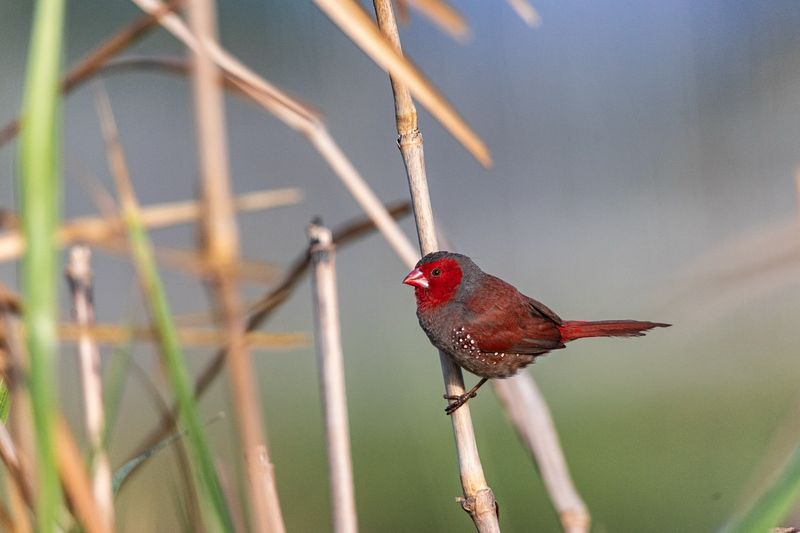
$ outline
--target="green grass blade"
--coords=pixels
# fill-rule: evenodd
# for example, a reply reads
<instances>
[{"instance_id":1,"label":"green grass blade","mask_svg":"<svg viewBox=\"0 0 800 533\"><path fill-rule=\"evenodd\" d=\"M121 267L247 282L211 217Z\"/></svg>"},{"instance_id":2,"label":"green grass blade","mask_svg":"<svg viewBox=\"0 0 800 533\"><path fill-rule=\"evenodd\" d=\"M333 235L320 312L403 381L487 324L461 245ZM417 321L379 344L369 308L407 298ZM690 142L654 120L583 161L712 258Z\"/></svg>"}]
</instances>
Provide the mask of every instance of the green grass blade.
<instances>
[{"instance_id":1,"label":"green grass blade","mask_svg":"<svg viewBox=\"0 0 800 533\"><path fill-rule=\"evenodd\" d=\"M158 444L134 457L115 470L112 479L112 490L116 496L123 484L134 471L142 464L151 457L177 440L181 438L181 434L177 434L162 440Z\"/></svg>"},{"instance_id":2,"label":"green grass blade","mask_svg":"<svg viewBox=\"0 0 800 533\"><path fill-rule=\"evenodd\" d=\"M103 438L103 447L109 449L112 434L116 424L126 386L126 379L130 367L133 348L132 334L131 338L126 345L116 349L105 373L105 380L108 384L104 389L104 408L106 415Z\"/></svg>"},{"instance_id":3,"label":"green grass blade","mask_svg":"<svg viewBox=\"0 0 800 533\"><path fill-rule=\"evenodd\" d=\"M734 519L723 527L722 532L727 533L747 533L759 531L766 532L773 528L780 526L780 523L792 508L800 494L800 446L798 446L775 480L743 515Z\"/></svg>"},{"instance_id":4,"label":"green grass blade","mask_svg":"<svg viewBox=\"0 0 800 533\"><path fill-rule=\"evenodd\" d=\"M20 211L27 246L23 266L24 321L30 360L29 390L31 394L37 445L37 469L39 473L39 486L36 511L37 531L48 532L53 530L61 497L59 480L55 461L53 431L56 399L55 358L57 351L57 250L54 240L60 211L59 146L60 99L59 78L64 11L64 0L40 0L36 3L25 85L20 146Z\"/></svg>"},{"instance_id":5,"label":"green grass blade","mask_svg":"<svg viewBox=\"0 0 800 533\"><path fill-rule=\"evenodd\" d=\"M8 423L8 418L10 411L10 392L7 384L4 378L0 378L0 421L4 424Z\"/></svg>"},{"instance_id":6,"label":"green grass blade","mask_svg":"<svg viewBox=\"0 0 800 533\"><path fill-rule=\"evenodd\" d=\"M200 492L209 505L209 510L218 528L228 531L233 531L231 518L213 462L212 456L197 411L193 395L192 384L184 364L184 359L175 327L163 287L156 268L151 244L134 210L124 208L124 217L128 232L133 255L143 285L154 323L160 339L161 349L171 386L176 398L180 419L187 431L187 439L196 476L199 482Z\"/></svg>"}]
</instances>

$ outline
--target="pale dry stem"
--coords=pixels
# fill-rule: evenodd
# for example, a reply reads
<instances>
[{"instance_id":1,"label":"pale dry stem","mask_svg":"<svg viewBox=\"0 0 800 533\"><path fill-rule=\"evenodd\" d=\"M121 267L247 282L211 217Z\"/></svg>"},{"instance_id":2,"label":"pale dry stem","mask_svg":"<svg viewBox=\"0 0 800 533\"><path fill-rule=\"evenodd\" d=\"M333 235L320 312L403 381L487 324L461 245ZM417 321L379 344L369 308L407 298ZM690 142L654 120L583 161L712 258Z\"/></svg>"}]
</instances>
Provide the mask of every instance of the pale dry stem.
<instances>
[{"instance_id":1,"label":"pale dry stem","mask_svg":"<svg viewBox=\"0 0 800 533\"><path fill-rule=\"evenodd\" d=\"M110 463L103 441L105 429L105 420L100 353L97 345L87 328L94 323L93 285L91 267L91 252L87 246L76 246L70 250L69 259L66 274L72 295L73 307L73 314L79 328L78 351L84 410L84 421L91 452L90 470L93 496L105 526L109 531L114 529L114 514Z\"/></svg>"},{"instance_id":2,"label":"pale dry stem","mask_svg":"<svg viewBox=\"0 0 800 533\"><path fill-rule=\"evenodd\" d=\"M336 285L335 251L330 230L313 222L309 229L312 276L312 297L314 310L315 334L325 425L332 513L332 530L336 533L357 533L357 522L350 445L343 356L341 341L338 301Z\"/></svg>"}]
</instances>

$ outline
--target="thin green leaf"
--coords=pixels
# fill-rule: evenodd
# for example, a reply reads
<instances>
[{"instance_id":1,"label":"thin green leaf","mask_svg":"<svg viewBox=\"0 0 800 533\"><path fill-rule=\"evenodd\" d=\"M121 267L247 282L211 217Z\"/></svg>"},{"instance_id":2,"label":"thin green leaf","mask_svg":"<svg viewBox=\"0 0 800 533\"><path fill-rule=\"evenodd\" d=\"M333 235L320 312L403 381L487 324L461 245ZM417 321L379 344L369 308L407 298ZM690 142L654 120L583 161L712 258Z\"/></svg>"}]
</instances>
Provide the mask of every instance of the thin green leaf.
<instances>
[{"instance_id":1,"label":"thin green leaf","mask_svg":"<svg viewBox=\"0 0 800 533\"><path fill-rule=\"evenodd\" d=\"M161 355L178 408L179 420L186 427L193 471L203 503L203 511L209 514L208 530L233 531L232 520L214 465L211 451L201 424L193 394L192 383L186 368L176 328L161 279L156 266L153 247L141 219L140 210L129 176L123 149L120 143L110 104L106 93L99 90L97 102L102 131L105 139L108 159L120 198L122 220L127 232L131 253L159 341Z\"/></svg>"},{"instance_id":2,"label":"thin green leaf","mask_svg":"<svg viewBox=\"0 0 800 533\"><path fill-rule=\"evenodd\" d=\"M48 532L53 530L61 497L54 450L54 432L56 389L55 370L58 278L55 233L58 225L60 196L59 161L59 138L60 104L59 75L64 12L64 0L40 0L36 3L23 101L24 126L21 133L20 152L20 212L27 246L23 267L24 317L30 361L29 387L32 403L37 446L38 493L36 515L38 532Z\"/></svg>"},{"instance_id":3,"label":"thin green leaf","mask_svg":"<svg viewBox=\"0 0 800 533\"><path fill-rule=\"evenodd\" d=\"M162 356L166 367L170 383L178 405L180 419L188 433L187 437L195 471L203 497L208 502L214 522L215 528L227 531L233 531L231 518L214 465L212 455L199 418L194 400L192 385L185 364L176 329L163 286L155 264L152 245L139 219L134 200L129 197L128 201L123 201L123 217L128 233L132 252L154 323L159 335Z\"/></svg>"},{"instance_id":4,"label":"thin green leaf","mask_svg":"<svg viewBox=\"0 0 800 533\"><path fill-rule=\"evenodd\" d=\"M775 480L763 493L753 505L744 514L729 521L722 529L720 533L739 533L766 532L773 528L778 527L783 519L788 513L796 502L800 493L800 446L798 446Z\"/></svg>"},{"instance_id":5,"label":"thin green leaf","mask_svg":"<svg viewBox=\"0 0 800 533\"><path fill-rule=\"evenodd\" d=\"M129 342L115 350L111 362L106 371L106 377L107 385L104 389L104 407L106 415L106 420L103 438L104 447L108 449L112 433L118 416L122 398L125 388L128 371L130 367L133 344L133 337L132 333ZM133 328L131 325L131 332Z\"/></svg>"},{"instance_id":6,"label":"thin green leaf","mask_svg":"<svg viewBox=\"0 0 800 533\"><path fill-rule=\"evenodd\" d=\"M118 468L114 473L112 479L112 489L114 494L117 494L125 480L143 463L158 452L171 444L175 441L181 438L181 434L176 434L161 441L155 446L134 457Z\"/></svg>"},{"instance_id":7,"label":"thin green leaf","mask_svg":"<svg viewBox=\"0 0 800 533\"><path fill-rule=\"evenodd\" d=\"M10 410L10 392L7 383L4 378L0 378L0 420L3 424L7 423Z\"/></svg>"},{"instance_id":8,"label":"thin green leaf","mask_svg":"<svg viewBox=\"0 0 800 533\"><path fill-rule=\"evenodd\" d=\"M152 447L133 457L117 469L114 473L112 479L112 488L115 495L118 493L124 483L136 469L148 459L163 449L180 439L186 436L186 433L178 433L165 438ZM224 416L220 413L207 422L209 424L213 423Z\"/></svg>"}]
</instances>

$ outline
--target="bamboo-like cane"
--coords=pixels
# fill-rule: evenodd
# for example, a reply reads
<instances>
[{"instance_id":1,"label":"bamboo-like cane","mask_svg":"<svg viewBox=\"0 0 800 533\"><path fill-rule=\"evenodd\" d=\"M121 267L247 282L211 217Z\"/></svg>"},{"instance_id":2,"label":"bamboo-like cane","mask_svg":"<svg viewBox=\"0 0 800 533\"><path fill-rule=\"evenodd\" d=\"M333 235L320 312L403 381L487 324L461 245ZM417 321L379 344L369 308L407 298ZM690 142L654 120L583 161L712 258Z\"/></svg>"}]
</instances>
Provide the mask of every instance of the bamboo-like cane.
<instances>
[{"instance_id":1,"label":"bamboo-like cane","mask_svg":"<svg viewBox=\"0 0 800 533\"><path fill-rule=\"evenodd\" d=\"M312 272L312 290L315 324L315 334L324 412L331 498L333 532L338 533L357 533L357 521L351 459L343 357L340 335L339 315L335 268L335 251L330 230L313 222L309 229Z\"/></svg>"},{"instance_id":2,"label":"bamboo-like cane","mask_svg":"<svg viewBox=\"0 0 800 533\"><path fill-rule=\"evenodd\" d=\"M407 171L421 253L426 254L438 250L436 235L425 170L422 137L417 127L416 112L409 90L398 80L390 76L394 96L399 145ZM495 532L500 531L496 501L493 493L486 481L477 448L469 407L464 405L453 413L451 417L456 445L464 497L461 503L464 510L468 512L480 532ZM395 19L390 0L373 0L379 27L398 53L402 53ZM464 393L463 377L460 368L441 351L440 359L447 396L457 396Z\"/></svg>"},{"instance_id":3,"label":"bamboo-like cane","mask_svg":"<svg viewBox=\"0 0 800 533\"><path fill-rule=\"evenodd\" d=\"M91 450L91 461L90 466L92 491L101 519L109 531L114 529L114 512L112 496L111 471L109 460L103 444L105 422L100 355L98 347L91 335L85 328L94 322L93 294L90 249L84 245L71 248L66 274L72 296L74 318L81 328L78 346L86 431Z\"/></svg>"},{"instance_id":4,"label":"bamboo-like cane","mask_svg":"<svg viewBox=\"0 0 800 533\"><path fill-rule=\"evenodd\" d=\"M199 46L190 47L194 62L192 77L204 206L206 216L202 220L201 231L205 251L213 269L211 284L221 319L228 331L227 363L236 417L239 441L243 449L249 489L247 493L254 531L268 533L283 533L285 528L279 502L273 467L266 445L255 372L245 341L245 325L242 313L242 304L237 285L230 274L234 270L239 252L238 231L228 169L226 132L222 90L217 66L206 51L211 44L216 42L216 17L214 0L192 0L189 4L189 22Z\"/></svg>"}]
</instances>

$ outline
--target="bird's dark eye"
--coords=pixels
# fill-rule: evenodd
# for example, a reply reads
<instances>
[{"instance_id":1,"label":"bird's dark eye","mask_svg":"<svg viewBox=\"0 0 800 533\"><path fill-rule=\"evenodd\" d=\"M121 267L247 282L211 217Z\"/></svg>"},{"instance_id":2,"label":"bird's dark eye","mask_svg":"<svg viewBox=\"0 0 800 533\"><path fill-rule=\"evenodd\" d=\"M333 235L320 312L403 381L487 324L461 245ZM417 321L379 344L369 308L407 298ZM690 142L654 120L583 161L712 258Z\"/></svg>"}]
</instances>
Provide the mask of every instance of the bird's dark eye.
<instances>
[{"instance_id":1,"label":"bird's dark eye","mask_svg":"<svg viewBox=\"0 0 800 533\"><path fill-rule=\"evenodd\" d=\"M441 274L441 269L439 268L434 268L431 272L432 275L436 277L440 276Z\"/></svg>"}]
</instances>

